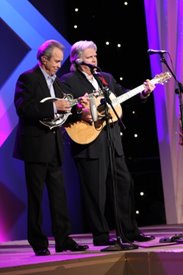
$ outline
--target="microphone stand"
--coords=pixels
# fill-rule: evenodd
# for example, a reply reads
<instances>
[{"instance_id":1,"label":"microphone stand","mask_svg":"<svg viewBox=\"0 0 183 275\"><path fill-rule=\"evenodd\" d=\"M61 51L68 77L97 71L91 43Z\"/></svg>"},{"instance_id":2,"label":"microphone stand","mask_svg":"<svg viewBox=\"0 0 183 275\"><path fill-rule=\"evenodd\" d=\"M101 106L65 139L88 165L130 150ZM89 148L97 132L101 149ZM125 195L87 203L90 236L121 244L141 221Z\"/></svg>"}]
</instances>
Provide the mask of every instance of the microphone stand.
<instances>
[{"instance_id":1,"label":"microphone stand","mask_svg":"<svg viewBox=\"0 0 183 275\"><path fill-rule=\"evenodd\" d=\"M109 246L105 248L101 249L101 252L120 251L137 249L139 247L135 244L131 243L124 243L121 239L126 239L122 230L121 225L119 219L118 211L117 196L117 188L115 180L115 171L113 163L114 149L112 145L112 141L110 133L110 127L109 123L110 115L108 111L108 107L107 104L109 104L116 116L122 128L125 129L125 127L122 121L119 117L113 105L112 104L110 97L110 91L108 87L109 86L103 85L102 81L99 76L95 75L102 89L104 97L104 102L107 133L109 153L109 159L112 178L112 188L113 192L114 208L114 212L116 227L116 235L117 243L114 245Z\"/></svg>"},{"instance_id":2,"label":"microphone stand","mask_svg":"<svg viewBox=\"0 0 183 275\"><path fill-rule=\"evenodd\" d=\"M175 93L179 95L179 99L180 113L180 121L181 125L180 130L181 131L179 135L181 136L181 143L179 142L182 146L183 144L183 103L182 99L183 87L182 83L181 83L177 80L176 76L172 70L171 69L166 60L164 56L164 52L160 53L161 59L160 58L161 63L165 64L165 65L171 73L177 84L178 88L176 88ZM181 234L176 234L168 238L164 237L159 240L160 243L165 243L174 242L183 243L183 235Z\"/></svg>"},{"instance_id":3,"label":"microphone stand","mask_svg":"<svg viewBox=\"0 0 183 275\"><path fill-rule=\"evenodd\" d=\"M176 76L171 69L166 60L163 53L159 54L161 55L161 63L164 63L165 65L171 73L177 84L178 88L177 87L175 91L176 93L177 95L178 93L179 99L180 115L180 121L181 125L180 130L180 135L182 140L180 144L183 145L183 102L182 98L183 88L182 82L181 84L177 79Z\"/></svg>"}]
</instances>

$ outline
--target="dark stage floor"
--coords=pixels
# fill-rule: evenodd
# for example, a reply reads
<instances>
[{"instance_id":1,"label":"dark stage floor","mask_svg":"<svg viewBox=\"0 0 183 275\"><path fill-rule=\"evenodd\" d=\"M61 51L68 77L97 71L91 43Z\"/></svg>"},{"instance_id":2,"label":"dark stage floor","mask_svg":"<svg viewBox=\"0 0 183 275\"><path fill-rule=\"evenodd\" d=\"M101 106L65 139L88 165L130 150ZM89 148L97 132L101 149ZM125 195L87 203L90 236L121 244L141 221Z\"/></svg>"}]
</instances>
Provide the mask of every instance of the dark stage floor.
<instances>
[{"instance_id":1,"label":"dark stage floor","mask_svg":"<svg viewBox=\"0 0 183 275\"><path fill-rule=\"evenodd\" d=\"M170 275L177 274L175 275L183 274L183 244L179 244L175 242L165 243L160 243L159 240L163 237L168 237L183 233L183 225L165 225L163 226L154 226L141 228L145 234L152 234L155 236L155 240L138 244L139 248L135 250L112 252L101 252L102 247L95 247L92 243L92 239L90 234L78 235L73 235L73 238L78 242L89 245L89 249L84 252L69 252L55 253L54 245L54 241L50 238L50 246L51 256L35 256L27 241L25 240L20 240L4 243L0 243L0 274L51 274L88 275L97 273L96 275L110 274L113 275L162 275L166 274ZM112 231L111 237L115 237L115 235Z\"/></svg>"}]
</instances>

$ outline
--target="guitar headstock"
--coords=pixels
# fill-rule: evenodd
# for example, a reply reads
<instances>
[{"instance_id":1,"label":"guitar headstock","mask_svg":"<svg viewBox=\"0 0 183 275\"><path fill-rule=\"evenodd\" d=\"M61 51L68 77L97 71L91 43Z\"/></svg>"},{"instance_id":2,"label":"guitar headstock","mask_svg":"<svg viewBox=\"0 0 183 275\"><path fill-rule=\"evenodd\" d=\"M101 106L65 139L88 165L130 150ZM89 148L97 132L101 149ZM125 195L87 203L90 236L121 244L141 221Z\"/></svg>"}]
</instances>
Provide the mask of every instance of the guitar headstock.
<instances>
[{"instance_id":1,"label":"guitar headstock","mask_svg":"<svg viewBox=\"0 0 183 275\"><path fill-rule=\"evenodd\" d=\"M153 83L156 84L156 83L163 84L167 82L172 76L170 72L164 72L166 73L162 73L157 75L153 78Z\"/></svg>"}]
</instances>

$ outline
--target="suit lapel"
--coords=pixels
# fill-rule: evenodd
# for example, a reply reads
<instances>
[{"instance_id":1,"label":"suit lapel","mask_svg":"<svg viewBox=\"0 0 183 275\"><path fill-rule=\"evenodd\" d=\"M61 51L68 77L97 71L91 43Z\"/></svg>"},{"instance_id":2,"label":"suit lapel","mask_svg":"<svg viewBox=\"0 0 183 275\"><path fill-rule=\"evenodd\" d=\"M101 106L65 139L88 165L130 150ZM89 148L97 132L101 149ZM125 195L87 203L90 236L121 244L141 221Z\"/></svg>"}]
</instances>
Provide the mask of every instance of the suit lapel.
<instances>
[{"instance_id":1,"label":"suit lapel","mask_svg":"<svg viewBox=\"0 0 183 275\"><path fill-rule=\"evenodd\" d=\"M56 76L56 78L53 84L54 89L55 93L55 96L61 98L65 95L64 94L61 87L60 81Z\"/></svg>"},{"instance_id":2,"label":"suit lapel","mask_svg":"<svg viewBox=\"0 0 183 275\"><path fill-rule=\"evenodd\" d=\"M39 67L40 66L36 66L35 69L35 73L38 79L40 87L41 87L40 90L41 92L42 90L43 97L48 97L50 96L50 92L46 81L44 76Z\"/></svg>"},{"instance_id":3,"label":"suit lapel","mask_svg":"<svg viewBox=\"0 0 183 275\"><path fill-rule=\"evenodd\" d=\"M78 77L82 83L82 84L84 87L87 93L92 93L95 89L95 88L86 77L83 73L79 72L77 72Z\"/></svg>"},{"instance_id":4,"label":"suit lapel","mask_svg":"<svg viewBox=\"0 0 183 275\"><path fill-rule=\"evenodd\" d=\"M42 92L43 90L44 97L50 97L51 95L50 96L50 91L48 87L47 83L44 76L39 67L40 66L36 66L35 68L35 72L37 76L39 79L39 84L41 87ZM64 93L63 94L59 79L58 78L57 76L53 84L54 89L55 93L55 96L60 98L63 97Z\"/></svg>"}]
</instances>

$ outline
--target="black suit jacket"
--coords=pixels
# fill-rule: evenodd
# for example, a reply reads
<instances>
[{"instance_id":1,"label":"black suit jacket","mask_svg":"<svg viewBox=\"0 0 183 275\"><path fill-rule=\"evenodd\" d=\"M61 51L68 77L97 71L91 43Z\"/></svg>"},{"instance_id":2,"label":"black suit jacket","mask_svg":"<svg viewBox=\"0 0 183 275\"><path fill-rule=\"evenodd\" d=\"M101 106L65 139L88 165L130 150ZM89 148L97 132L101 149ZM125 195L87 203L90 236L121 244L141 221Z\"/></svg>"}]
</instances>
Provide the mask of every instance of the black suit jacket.
<instances>
[{"instance_id":1,"label":"black suit jacket","mask_svg":"<svg viewBox=\"0 0 183 275\"><path fill-rule=\"evenodd\" d=\"M91 93L96 89L92 85L87 79L84 74L79 71L75 71L77 72L72 72L61 76L61 80L62 90L66 93L72 94L76 98L82 96L86 93ZM107 147L107 139L106 126L104 128L97 138L92 143L85 145L80 145L73 142L72 144L73 154L74 157L85 158L98 158L101 153L101 147L102 149L105 143ZM123 150L120 132L121 132L118 122L117 122L110 126L111 131L110 131L112 143L114 147L116 154L123 155ZM121 87L115 80L111 74L106 73L102 72L102 76L106 79L109 88L115 95L119 95L127 91ZM97 76L96 78L100 86L101 84Z\"/></svg>"},{"instance_id":2,"label":"black suit jacket","mask_svg":"<svg viewBox=\"0 0 183 275\"><path fill-rule=\"evenodd\" d=\"M51 96L44 76L38 65L32 69L22 74L21 74L17 81L15 91L14 102L19 119L15 144L13 156L16 158L27 161L40 162L47 162L51 160L55 142L55 134L57 141L59 150L59 154L62 159L62 135L59 128L55 132L51 131L46 127L42 125L39 121L45 118L53 118L54 114L53 103L51 102L40 103L40 99ZM60 85L60 80L56 77L54 84L54 88L56 97L63 97Z\"/></svg>"}]
</instances>

